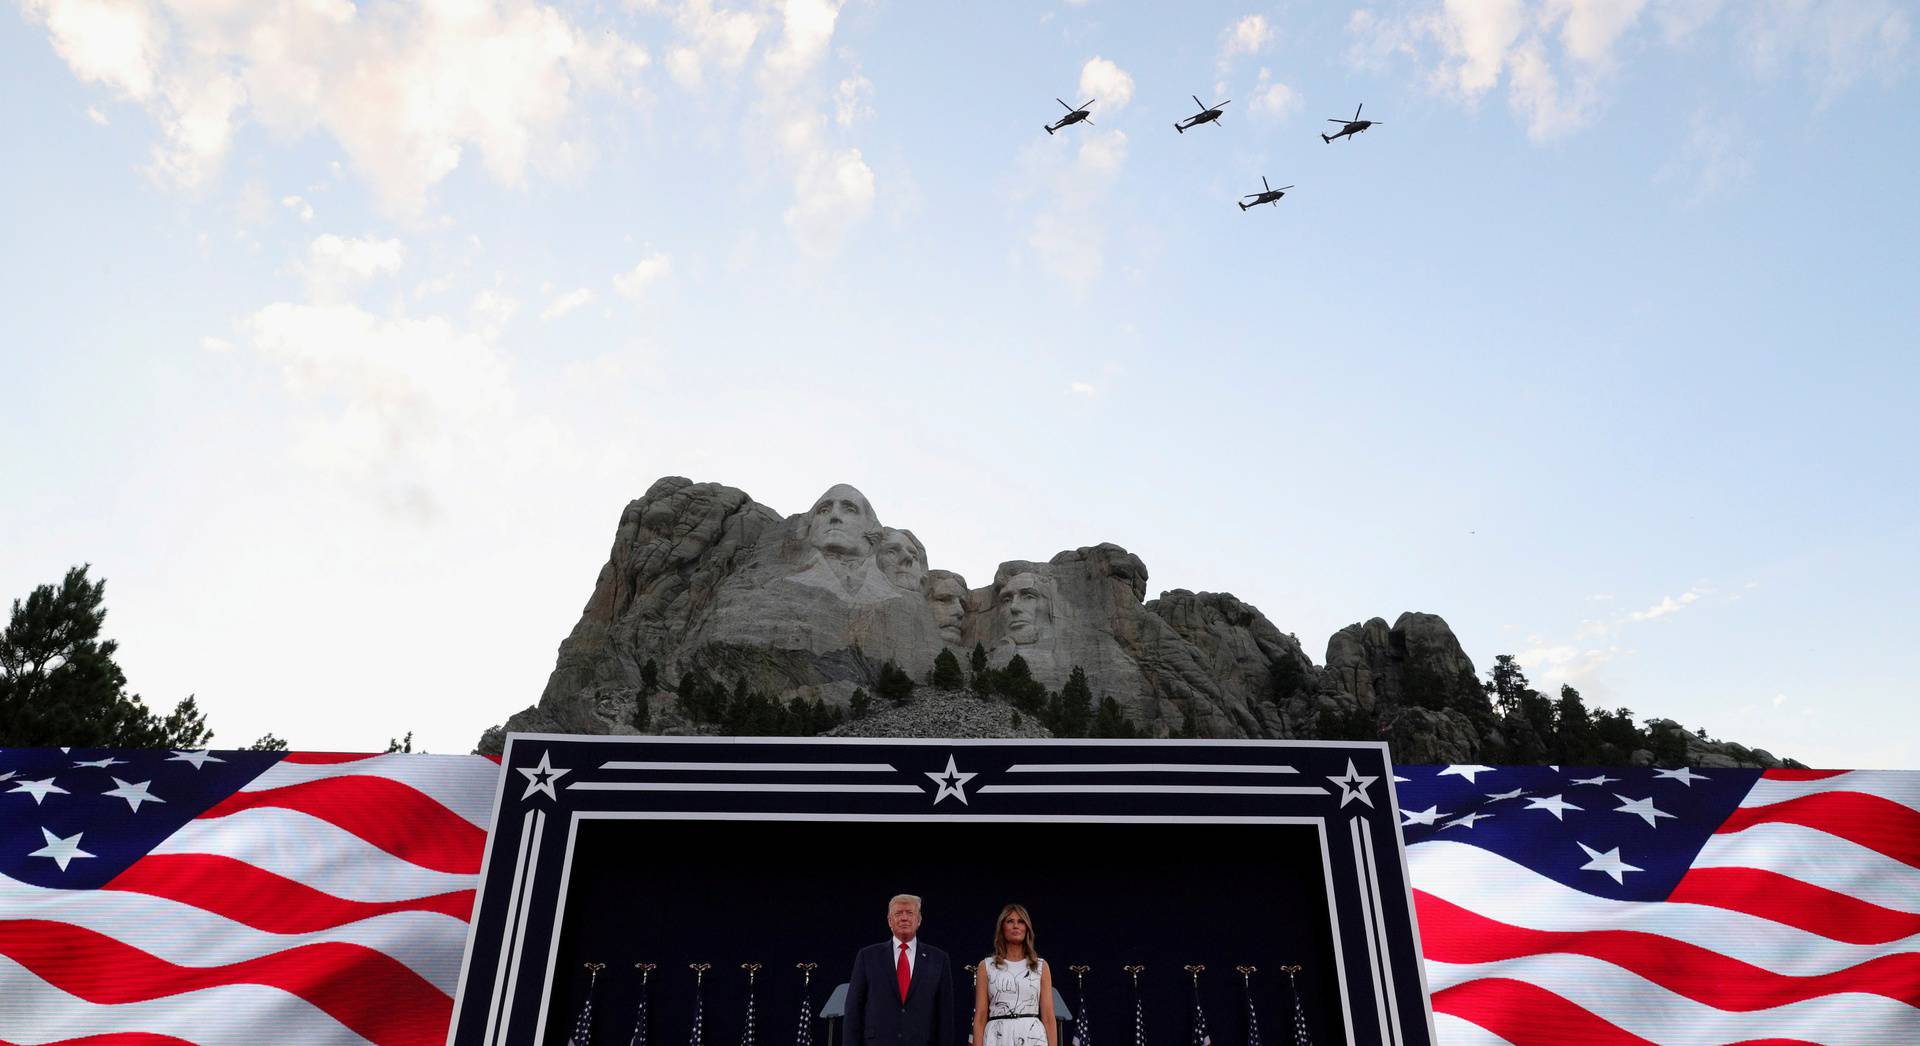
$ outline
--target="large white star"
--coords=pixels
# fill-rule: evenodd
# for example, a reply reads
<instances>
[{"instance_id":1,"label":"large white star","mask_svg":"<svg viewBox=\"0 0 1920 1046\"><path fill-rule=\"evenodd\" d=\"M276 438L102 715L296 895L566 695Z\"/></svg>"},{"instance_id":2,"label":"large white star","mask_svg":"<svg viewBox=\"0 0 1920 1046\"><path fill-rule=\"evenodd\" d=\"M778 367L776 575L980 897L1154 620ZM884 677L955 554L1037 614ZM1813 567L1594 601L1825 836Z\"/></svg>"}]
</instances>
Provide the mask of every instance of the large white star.
<instances>
[{"instance_id":1,"label":"large white star","mask_svg":"<svg viewBox=\"0 0 1920 1046\"><path fill-rule=\"evenodd\" d=\"M1450 775L1461 776L1470 783L1476 783L1476 775L1481 772L1492 772L1494 768L1476 764L1468 764L1464 765L1449 765L1435 776L1446 776Z\"/></svg>"},{"instance_id":2,"label":"large white star","mask_svg":"<svg viewBox=\"0 0 1920 1046\"><path fill-rule=\"evenodd\" d=\"M227 762L225 760L212 756L208 750L186 751L175 750L173 755L166 761L181 761L190 763L197 769L202 769L205 763L212 762Z\"/></svg>"},{"instance_id":3,"label":"large white star","mask_svg":"<svg viewBox=\"0 0 1920 1046\"><path fill-rule=\"evenodd\" d=\"M1583 843L1577 843L1590 859L1589 863L1581 866L1581 870L1593 870L1603 872L1610 875L1616 883L1623 883L1623 873L1629 871L1642 871L1643 869L1624 863L1620 856L1618 846L1604 854L1587 846Z\"/></svg>"},{"instance_id":4,"label":"large white star","mask_svg":"<svg viewBox=\"0 0 1920 1046\"><path fill-rule=\"evenodd\" d=\"M936 806L941 801L950 796L957 798L965 805L968 801L963 787L978 774L974 772L958 772L954 756L950 753L945 771L925 772L939 787L933 802Z\"/></svg>"},{"instance_id":5,"label":"large white star","mask_svg":"<svg viewBox=\"0 0 1920 1046\"><path fill-rule=\"evenodd\" d=\"M43 827L42 831L47 845L39 850L32 852L28 856L45 857L55 860L63 872L67 869L69 862L77 858L93 858L94 855L78 849L78 844L84 833L76 833L73 837L62 839Z\"/></svg>"},{"instance_id":6,"label":"large white star","mask_svg":"<svg viewBox=\"0 0 1920 1046\"><path fill-rule=\"evenodd\" d=\"M123 798L129 801L132 810L137 812L140 802L164 803L164 800L150 794L147 790L152 781L141 782L136 784L114 777L117 788L101 793L106 796Z\"/></svg>"},{"instance_id":7,"label":"large white star","mask_svg":"<svg viewBox=\"0 0 1920 1046\"><path fill-rule=\"evenodd\" d=\"M1672 814L1655 808L1651 797L1639 800L1631 800L1624 796L1616 793L1616 797L1625 805L1616 808L1616 812L1624 812L1642 817L1649 826L1657 827L1657 817L1675 818Z\"/></svg>"},{"instance_id":8,"label":"large white star","mask_svg":"<svg viewBox=\"0 0 1920 1046\"><path fill-rule=\"evenodd\" d=\"M1706 775L1696 774L1688 766L1675 769L1656 769L1656 778L1677 780L1690 787L1693 780L1711 780Z\"/></svg>"},{"instance_id":9,"label":"large white star","mask_svg":"<svg viewBox=\"0 0 1920 1046\"><path fill-rule=\"evenodd\" d=\"M15 775L15 771L8 771L4 773L0 773L0 782L4 782L12 779Z\"/></svg>"},{"instance_id":10,"label":"large white star","mask_svg":"<svg viewBox=\"0 0 1920 1046\"><path fill-rule=\"evenodd\" d=\"M1473 812L1448 822L1442 826L1442 830L1456 826L1464 826L1469 829L1474 828L1478 820L1489 819L1496 815L1479 812Z\"/></svg>"},{"instance_id":11,"label":"large white star","mask_svg":"<svg viewBox=\"0 0 1920 1046\"><path fill-rule=\"evenodd\" d=\"M1488 794L1487 798L1491 801L1498 801L1523 797L1524 789L1517 788L1507 792L1495 794Z\"/></svg>"},{"instance_id":12,"label":"large white star","mask_svg":"<svg viewBox=\"0 0 1920 1046\"><path fill-rule=\"evenodd\" d=\"M1526 809L1543 809L1553 814L1557 820L1564 820L1563 814L1565 810L1580 810L1584 808L1564 801L1561 795L1557 794L1550 797L1537 797L1529 800Z\"/></svg>"},{"instance_id":13,"label":"large white star","mask_svg":"<svg viewBox=\"0 0 1920 1046\"><path fill-rule=\"evenodd\" d=\"M569 769L552 767L549 760L550 751L543 751L538 763L531 767L520 767L514 768L526 777L529 782L522 796L523 801L530 798L537 793L544 793L549 799L558 800L554 785L559 778L569 772Z\"/></svg>"},{"instance_id":14,"label":"large white star","mask_svg":"<svg viewBox=\"0 0 1920 1046\"><path fill-rule=\"evenodd\" d=\"M1608 776L1603 774L1591 778L1573 779L1569 783L1573 785L1588 785L1603 786L1608 783L1620 780Z\"/></svg>"},{"instance_id":15,"label":"large white star","mask_svg":"<svg viewBox=\"0 0 1920 1046\"><path fill-rule=\"evenodd\" d=\"M1327 779L1341 788L1340 807L1344 807L1351 800L1358 799L1368 806L1372 806L1371 800L1367 793L1367 788L1380 777L1359 775L1352 759L1349 758L1345 775L1329 775Z\"/></svg>"},{"instance_id":16,"label":"large white star","mask_svg":"<svg viewBox=\"0 0 1920 1046\"><path fill-rule=\"evenodd\" d=\"M32 795L37 806L42 803L47 794L51 793L64 794L70 794L66 789L58 787L54 782L55 778L51 777L43 780L21 780L16 783L10 794L24 792Z\"/></svg>"},{"instance_id":17,"label":"large white star","mask_svg":"<svg viewBox=\"0 0 1920 1046\"><path fill-rule=\"evenodd\" d=\"M1418 812L1405 810L1400 811L1405 819L1401 827L1417 824L1428 826L1433 826L1440 815L1437 810L1437 806L1430 806L1427 810Z\"/></svg>"},{"instance_id":18,"label":"large white star","mask_svg":"<svg viewBox=\"0 0 1920 1046\"><path fill-rule=\"evenodd\" d=\"M74 768L94 767L104 769L116 765L123 765L126 761L114 759L110 756L96 761L75 761Z\"/></svg>"}]
</instances>

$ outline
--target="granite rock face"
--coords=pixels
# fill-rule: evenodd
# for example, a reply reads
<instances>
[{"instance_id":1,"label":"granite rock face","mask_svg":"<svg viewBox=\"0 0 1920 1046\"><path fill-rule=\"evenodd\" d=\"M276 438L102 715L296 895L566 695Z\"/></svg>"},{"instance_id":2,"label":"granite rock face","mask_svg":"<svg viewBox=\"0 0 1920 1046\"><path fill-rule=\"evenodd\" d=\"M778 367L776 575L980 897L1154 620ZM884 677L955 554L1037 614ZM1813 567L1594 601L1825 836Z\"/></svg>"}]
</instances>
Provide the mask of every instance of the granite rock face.
<instances>
[{"instance_id":1,"label":"granite rock face","mask_svg":"<svg viewBox=\"0 0 1920 1046\"><path fill-rule=\"evenodd\" d=\"M1184 730L1213 738L1387 737L1400 761L1466 763L1491 759L1503 743L1475 669L1444 620L1430 613L1404 612L1390 626L1379 617L1338 630L1327 642L1324 667L1316 665L1297 640L1233 594L1169 590L1148 601L1148 569L1138 555L1106 543L1001 564L988 583L970 588L960 574L932 567L929 551L911 530L887 525L859 489L835 484L801 513L784 517L736 488L667 476L624 509L605 565L537 703L482 737L479 750L498 753L505 731L631 734L638 703L649 705L649 733L698 733L715 728L687 721L670 694L685 676L702 674L724 685L846 709L857 688L876 694L882 667L890 661L921 681L944 650L966 663L977 644L996 668L1019 656L1047 690L1060 690L1076 666L1085 671L1095 702L1111 697L1134 727L1154 738ZM962 717L981 736L1045 735L1038 722L1008 726L1004 706L973 708L973 698L951 693L915 698L914 713L844 725L834 733L959 729ZM1705 765L1776 765L1769 753L1688 738L1686 747Z\"/></svg>"}]
</instances>

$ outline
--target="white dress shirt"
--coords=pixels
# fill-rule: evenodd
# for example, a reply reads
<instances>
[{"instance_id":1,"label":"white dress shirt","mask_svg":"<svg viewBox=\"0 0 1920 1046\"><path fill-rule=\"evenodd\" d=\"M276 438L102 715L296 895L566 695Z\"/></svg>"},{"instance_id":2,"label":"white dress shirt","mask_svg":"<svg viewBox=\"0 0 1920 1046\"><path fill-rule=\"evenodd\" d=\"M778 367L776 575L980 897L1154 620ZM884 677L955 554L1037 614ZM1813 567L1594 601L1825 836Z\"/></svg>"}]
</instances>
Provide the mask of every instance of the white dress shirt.
<instances>
[{"instance_id":1,"label":"white dress shirt","mask_svg":"<svg viewBox=\"0 0 1920 1046\"><path fill-rule=\"evenodd\" d=\"M896 937L891 939L892 948L889 960L891 968L897 970L901 953L904 948L907 958L909 973L909 980L911 980L917 958L917 937L903 942Z\"/></svg>"}]
</instances>

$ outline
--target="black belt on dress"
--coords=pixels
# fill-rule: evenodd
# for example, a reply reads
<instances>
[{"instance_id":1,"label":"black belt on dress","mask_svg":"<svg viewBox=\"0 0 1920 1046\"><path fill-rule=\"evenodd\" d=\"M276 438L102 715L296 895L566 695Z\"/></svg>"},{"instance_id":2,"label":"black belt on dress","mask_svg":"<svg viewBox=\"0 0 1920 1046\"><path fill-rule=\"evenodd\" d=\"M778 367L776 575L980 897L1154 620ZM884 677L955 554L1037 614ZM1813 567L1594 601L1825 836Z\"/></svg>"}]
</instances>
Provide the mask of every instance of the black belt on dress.
<instances>
[{"instance_id":1,"label":"black belt on dress","mask_svg":"<svg viewBox=\"0 0 1920 1046\"><path fill-rule=\"evenodd\" d=\"M1026 1014L1016 1013L993 1015L987 1018L988 1022L1000 1020L1024 1018L1039 1018L1037 1013Z\"/></svg>"}]
</instances>

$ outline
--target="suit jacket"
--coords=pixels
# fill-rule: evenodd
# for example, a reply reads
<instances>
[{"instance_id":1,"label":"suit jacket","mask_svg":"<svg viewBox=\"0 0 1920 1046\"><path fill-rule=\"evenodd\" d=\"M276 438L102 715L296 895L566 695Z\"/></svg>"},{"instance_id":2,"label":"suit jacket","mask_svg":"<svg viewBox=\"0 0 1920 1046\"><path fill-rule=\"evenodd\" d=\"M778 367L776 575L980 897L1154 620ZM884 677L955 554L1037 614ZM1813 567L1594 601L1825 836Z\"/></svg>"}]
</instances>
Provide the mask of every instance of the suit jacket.
<instances>
[{"instance_id":1,"label":"suit jacket","mask_svg":"<svg viewBox=\"0 0 1920 1046\"><path fill-rule=\"evenodd\" d=\"M945 951L918 940L908 995L903 1004L899 997L892 938L885 942L868 946L856 953L846 998L844 1046L955 1046L957 1024L951 963Z\"/></svg>"}]
</instances>

